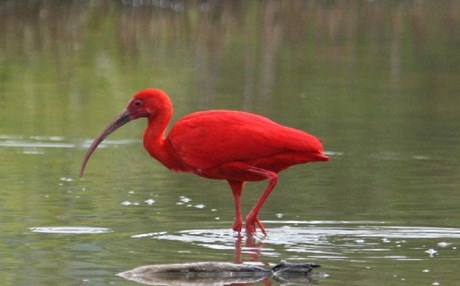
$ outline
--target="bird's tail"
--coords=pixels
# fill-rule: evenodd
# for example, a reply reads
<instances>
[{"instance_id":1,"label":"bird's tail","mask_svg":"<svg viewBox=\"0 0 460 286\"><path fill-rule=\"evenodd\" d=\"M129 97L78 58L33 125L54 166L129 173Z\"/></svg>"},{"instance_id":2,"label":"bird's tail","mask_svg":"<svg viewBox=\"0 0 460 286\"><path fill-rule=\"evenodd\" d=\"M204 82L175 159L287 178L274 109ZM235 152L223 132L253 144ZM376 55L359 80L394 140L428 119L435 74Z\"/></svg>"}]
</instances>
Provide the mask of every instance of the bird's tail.
<instances>
[{"instance_id":1,"label":"bird's tail","mask_svg":"<svg viewBox=\"0 0 460 286\"><path fill-rule=\"evenodd\" d=\"M324 153L320 151L318 152L314 155L314 161L329 161L329 157L324 154Z\"/></svg>"}]
</instances>

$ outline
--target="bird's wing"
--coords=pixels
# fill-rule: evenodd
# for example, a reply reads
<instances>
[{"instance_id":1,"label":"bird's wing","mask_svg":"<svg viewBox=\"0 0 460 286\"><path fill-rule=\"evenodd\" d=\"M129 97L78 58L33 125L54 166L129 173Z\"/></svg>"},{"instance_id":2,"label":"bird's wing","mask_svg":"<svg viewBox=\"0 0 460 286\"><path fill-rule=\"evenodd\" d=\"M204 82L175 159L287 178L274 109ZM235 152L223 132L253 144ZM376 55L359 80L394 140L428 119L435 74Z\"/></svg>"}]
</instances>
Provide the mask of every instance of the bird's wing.
<instances>
[{"instance_id":1,"label":"bird's wing","mask_svg":"<svg viewBox=\"0 0 460 286\"><path fill-rule=\"evenodd\" d=\"M204 169L213 168L229 162L247 162L269 157L278 154L284 153L312 154L321 154L323 148L321 142L313 136L301 131L278 124L262 116L244 112L220 110L222 111L215 111L196 112L181 119L173 126L167 138L169 144L178 159L185 165L193 169Z\"/></svg>"}]
</instances>

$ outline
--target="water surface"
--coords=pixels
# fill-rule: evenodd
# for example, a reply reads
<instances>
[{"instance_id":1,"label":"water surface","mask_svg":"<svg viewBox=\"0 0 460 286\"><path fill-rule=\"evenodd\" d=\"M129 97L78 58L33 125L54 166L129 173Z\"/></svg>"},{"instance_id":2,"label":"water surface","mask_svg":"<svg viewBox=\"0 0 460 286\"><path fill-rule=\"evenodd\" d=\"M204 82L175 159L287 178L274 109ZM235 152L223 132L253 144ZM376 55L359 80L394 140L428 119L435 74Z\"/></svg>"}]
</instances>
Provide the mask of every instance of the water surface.
<instances>
[{"instance_id":1,"label":"water surface","mask_svg":"<svg viewBox=\"0 0 460 286\"><path fill-rule=\"evenodd\" d=\"M313 283L328 285L452 285L460 278L457 270L460 260L460 181L459 68L459 2L405 1L396 3L385 1L105 1L23 2L5 1L0 4L0 142L0 246L2 285L140 285L115 275L140 265L205 261L244 262L270 266L284 260L295 263L319 263L324 274ZM175 105L174 120L192 111L204 109L240 109L262 114L284 124L308 131L322 139L331 162L296 166L282 173L277 187L260 213L269 235L250 238L234 234L230 228L233 218L232 195L226 183L168 171L146 155L141 141L144 119L129 124L101 144L89 163L84 179L78 178L79 165L91 141L122 108L132 94L145 87L160 87L169 93ZM247 212L259 197L266 183L248 183L243 196L243 209ZM254 284L281 284L273 279Z\"/></svg>"}]
</instances>

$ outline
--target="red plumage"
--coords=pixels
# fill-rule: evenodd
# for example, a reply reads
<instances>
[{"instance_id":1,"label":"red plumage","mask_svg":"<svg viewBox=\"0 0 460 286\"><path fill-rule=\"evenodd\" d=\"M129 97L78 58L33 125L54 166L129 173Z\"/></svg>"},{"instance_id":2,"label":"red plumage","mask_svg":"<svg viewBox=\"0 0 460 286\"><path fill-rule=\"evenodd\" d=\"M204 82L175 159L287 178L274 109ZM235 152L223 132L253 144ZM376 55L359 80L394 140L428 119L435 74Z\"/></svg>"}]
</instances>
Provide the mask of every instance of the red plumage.
<instances>
[{"instance_id":1,"label":"red plumage","mask_svg":"<svg viewBox=\"0 0 460 286\"><path fill-rule=\"evenodd\" d=\"M291 165L313 161L325 160L322 144L317 138L304 132L278 124L262 116L246 112L221 110L205 111L193 113L182 118L175 123L166 139L169 143L177 157L190 171L200 174L205 174L228 163L235 162L244 163L255 167L277 172L287 168ZM228 177L220 177L215 179L230 179L232 174L228 174Z\"/></svg>"},{"instance_id":2,"label":"red plumage","mask_svg":"<svg viewBox=\"0 0 460 286\"><path fill-rule=\"evenodd\" d=\"M258 218L258 214L262 206L277 183L278 172L293 165L317 161L327 161L328 157L323 152L323 146L317 138L305 132L278 124L265 117L247 112L224 110L215 110L196 112L179 119L172 127L169 133L165 138L165 130L171 118L172 110L172 104L169 98L163 91L155 89L146 89L139 92L130 100L126 109L106 127L89 148L82 164L80 174L82 175L87 162L99 143L103 141L108 135L129 121L145 116L148 120L148 125L144 133L144 146L151 155L170 169L181 172L191 172L207 178L228 180L234 196L236 214L233 229L239 232L242 227L242 218L240 204L240 199L244 182L249 181L269 180L269 184L256 204L246 216L246 232L250 234L254 233L257 225L265 235L265 228Z\"/></svg>"}]
</instances>

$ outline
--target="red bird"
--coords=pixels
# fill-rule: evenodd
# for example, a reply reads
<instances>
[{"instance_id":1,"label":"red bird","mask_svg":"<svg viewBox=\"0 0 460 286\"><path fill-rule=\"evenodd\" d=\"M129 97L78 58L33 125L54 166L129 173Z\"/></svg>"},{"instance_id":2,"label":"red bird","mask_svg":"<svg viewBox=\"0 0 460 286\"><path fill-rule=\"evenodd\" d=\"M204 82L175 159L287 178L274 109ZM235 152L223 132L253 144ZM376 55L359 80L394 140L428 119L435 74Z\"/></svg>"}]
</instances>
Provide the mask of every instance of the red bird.
<instances>
[{"instance_id":1,"label":"red bird","mask_svg":"<svg viewBox=\"0 0 460 286\"><path fill-rule=\"evenodd\" d=\"M100 143L110 134L128 122L145 116L149 120L143 136L143 145L151 156L158 160L166 167L177 172L190 172L200 176L212 179L220 179L228 181L234 196L236 214L232 229L239 233L242 228L242 218L240 202L243 186L246 181L255 181L268 180L268 185L262 195L246 217L245 224L246 234L254 234L257 226L266 235L265 229L258 217L259 211L275 186L277 182L279 172L293 165L317 161L325 161L329 159L323 152L323 146L317 138L305 132L281 125L262 116L242 111L214 110L196 112L179 119L172 127L169 134L165 137L165 130L171 118L173 109L172 103L166 93L157 89L144 89L133 96L126 107L103 131L94 141L85 155L80 171L81 177L91 155Z\"/></svg>"}]
</instances>

